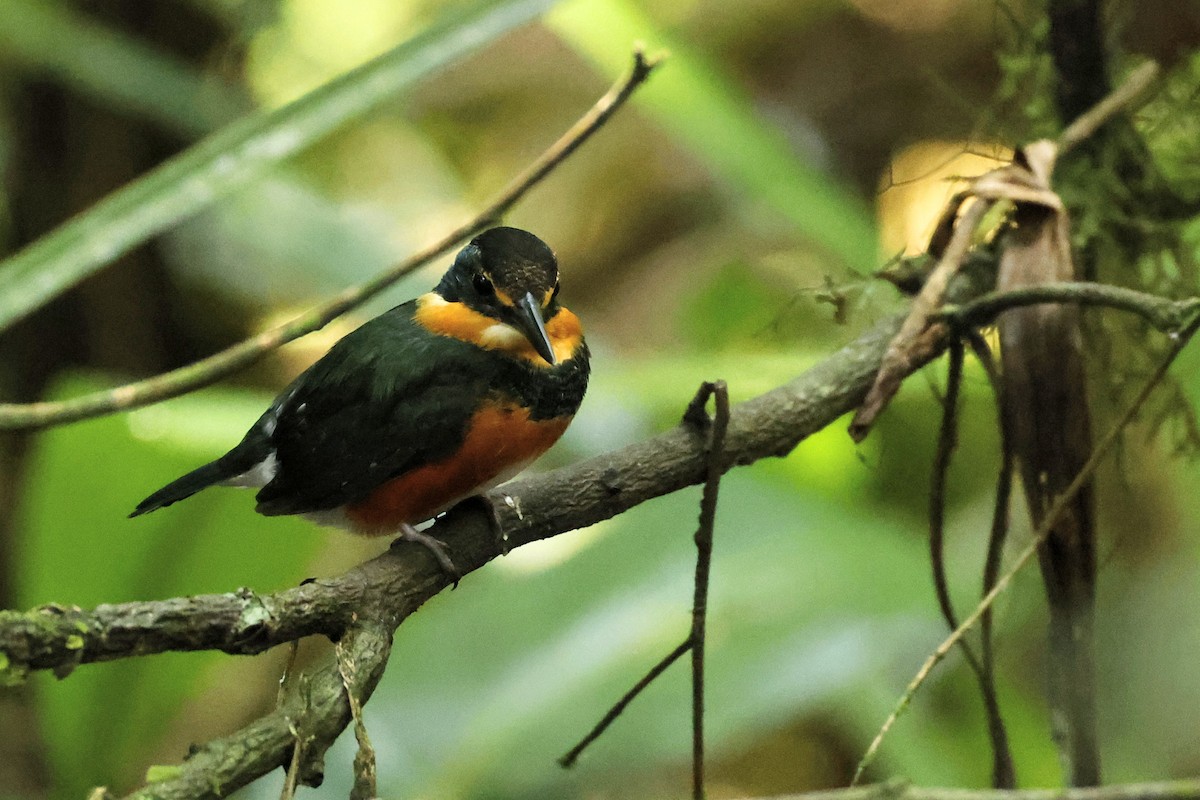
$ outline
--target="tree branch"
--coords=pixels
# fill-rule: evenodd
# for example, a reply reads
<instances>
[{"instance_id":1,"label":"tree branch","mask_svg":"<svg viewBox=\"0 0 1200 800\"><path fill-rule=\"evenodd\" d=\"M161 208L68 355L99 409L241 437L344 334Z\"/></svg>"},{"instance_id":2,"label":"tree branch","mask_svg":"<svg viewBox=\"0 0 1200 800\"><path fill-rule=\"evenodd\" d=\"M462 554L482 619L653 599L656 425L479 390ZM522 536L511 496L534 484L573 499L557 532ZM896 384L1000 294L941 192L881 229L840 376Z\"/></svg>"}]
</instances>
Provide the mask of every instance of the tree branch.
<instances>
[{"instance_id":1,"label":"tree branch","mask_svg":"<svg viewBox=\"0 0 1200 800\"><path fill-rule=\"evenodd\" d=\"M1068 303L1086 306L1106 306L1141 316L1157 329L1168 333L1181 331L1200 311L1200 298L1170 299L1122 287L1090 282L1049 283L985 295L962 304L944 306L933 316L945 319L960 327L985 325L993 322L998 315L1009 309L1044 303Z\"/></svg>"},{"instance_id":2,"label":"tree branch","mask_svg":"<svg viewBox=\"0 0 1200 800\"><path fill-rule=\"evenodd\" d=\"M1166 376L1170 367L1200 329L1200 317L1196 317L1181 331L1173 337L1170 351L1133 400L1096 444L1088 458L1065 489L1054 498L1031 537L1031 542L1015 557L1011 566L996 582L971 613L928 657L906 689L859 762L851 782L852 787L869 767L886 735L932 671L992 606L999 595L1003 593L1016 575L1030 561L1044 541L1051 535L1058 520L1081 490L1088 485L1095 470L1114 447L1127 426L1135 419L1145 402Z\"/></svg>"},{"instance_id":3,"label":"tree branch","mask_svg":"<svg viewBox=\"0 0 1200 800\"><path fill-rule=\"evenodd\" d=\"M79 664L161 652L217 649L234 654L253 654L307 635L320 634L335 640L348 630L366 598L384 597L396 624L448 584L448 578L423 548L399 541L385 553L337 577L315 581L269 595L248 591L164 600L101 605L92 610L46 606L26 612L0 611L0 652L8 661L0 675L13 679L26 670L69 669ZM685 423L661 435L553 472L523 478L491 492L496 520L512 548L609 519L647 500L702 482L707 474L706 434ZM874 377L883 351L902 319L894 317L879 324L790 383L732 408L724 449L723 470L770 456L784 456L803 440L856 406ZM466 503L443 517L431 531L453 548L456 566L465 576L497 556L495 535L483 510Z\"/></svg>"},{"instance_id":4,"label":"tree branch","mask_svg":"<svg viewBox=\"0 0 1200 800\"><path fill-rule=\"evenodd\" d=\"M603 125L649 76L662 59L648 58L638 48L629 74L618 81L583 117L502 190L498 196L475 217L381 275L346 290L290 322L274 327L192 364L144 380L62 401L21 404L0 404L0 430L36 429L141 407L181 395L213 383L245 367L283 345L319 329L393 285L397 280L441 255L477 231L492 224Z\"/></svg>"},{"instance_id":5,"label":"tree branch","mask_svg":"<svg viewBox=\"0 0 1200 800\"><path fill-rule=\"evenodd\" d=\"M254 654L307 635L321 634L335 640L350 627L365 598L384 596L397 623L447 585L449 581L424 548L397 541L387 552L335 578L318 580L271 594L258 594L246 588L230 593L96 606L93 610L45 606L26 612L0 611L0 683L25 671L74 667L79 664L169 651L218 650L233 654ZM609 519L645 501L704 481L708 462L705 437L686 422L666 433L569 467L512 482L490 493L495 521L512 548ZM887 344L903 320L899 316L881 322L789 383L732 408L721 470L790 452L799 442L857 406L873 378ZM456 564L465 576L498 555L488 513L465 503L438 521L433 532L453 548ZM967 271L955 285L952 301L979 295L991 278L980 271Z\"/></svg>"},{"instance_id":6,"label":"tree branch","mask_svg":"<svg viewBox=\"0 0 1200 800\"><path fill-rule=\"evenodd\" d=\"M31 669L55 669L62 674L82 663L177 650L219 649L231 653L256 653L307 635L320 634L343 642L343 650L361 680L363 704L368 700L386 663L391 631L424 602L448 585L447 577L424 548L398 541L389 551L337 577L262 596L244 589L234 593L100 606L90 611L47 606L28 612L0 612L0 682L18 680ZM521 479L491 493L494 515L511 548L608 519L645 501L706 480L708 461L705 435L686 423L658 436L560 470ZM220 797L271 770L290 763L298 739L302 745L300 781L311 784L321 780L321 754L352 719L338 662L331 657L286 694L278 709L228 737L211 742L135 797ZM904 318L895 316L880 323L788 384L732 408L721 469L789 453L798 443L857 406L871 385L886 347ZM491 515L477 504L463 504L438 521L434 532L454 549L456 564L466 576L498 555ZM978 271L962 273L949 300L964 302L985 288ZM366 631L356 620L373 620L376 626Z\"/></svg>"},{"instance_id":7,"label":"tree branch","mask_svg":"<svg viewBox=\"0 0 1200 800\"><path fill-rule=\"evenodd\" d=\"M263 596L244 589L236 593L100 606L91 611L46 606L26 613L0 612L0 683L18 681L32 669L55 669L62 675L81 663L176 650L220 649L230 653L254 653L313 633L357 641L374 630L373 647L350 647L348 657L362 682L361 702L366 703L386 663L387 646L376 627L366 632L355 620L372 620L388 634L425 601L448 585L448 578L425 548L398 540L388 551L340 576ZM706 480L709 464L706 434L685 423L659 436L560 470L515 481L490 493L491 513L475 504L464 503L439 520L432 531L454 549L456 565L465 576L498 555L495 524L510 548L599 522L650 499ZM218 798L270 771L291 764L297 743L303 748L297 778L308 785L321 781L320 755L352 719L339 663L331 656L290 691L276 710L230 736L209 743L133 796L148 798ZM791 382L731 409L720 470L789 453L799 442L837 419L860 403L902 318L896 317L880 323ZM952 300L978 295L988 282L977 272L964 272Z\"/></svg>"},{"instance_id":8,"label":"tree branch","mask_svg":"<svg viewBox=\"0 0 1200 800\"><path fill-rule=\"evenodd\" d=\"M1009 790L918 787L903 781L894 781L857 787L774 797L769 800L1200 800L1200 779L1077 788L1031 789L1013 789Z\"/></svg>"},{"instance_id":9,"label":"tree branch","mask_svg":"<svg viewBox=\"0 0 1200 800\"><path fill-rule=\"evenodd\" d=\"M298 680L275 710L228 737L211 741L194 751L176 768L162 771L165 779L149 783L129 796L129 800L191 800L197 798L222 798L267 773L290 762L296 746L300 745L298 776L301 783L315 787L323 781L323 755L351 721L351 708L345 691L343 677L335 658L331 656L321 667ZM360 688L360 702L365 703L376 687L386 667L391 647L391 626L375 622L354 628L344 639L344 658L356 669L356 686Z\"/></svg>"}]
</instances>

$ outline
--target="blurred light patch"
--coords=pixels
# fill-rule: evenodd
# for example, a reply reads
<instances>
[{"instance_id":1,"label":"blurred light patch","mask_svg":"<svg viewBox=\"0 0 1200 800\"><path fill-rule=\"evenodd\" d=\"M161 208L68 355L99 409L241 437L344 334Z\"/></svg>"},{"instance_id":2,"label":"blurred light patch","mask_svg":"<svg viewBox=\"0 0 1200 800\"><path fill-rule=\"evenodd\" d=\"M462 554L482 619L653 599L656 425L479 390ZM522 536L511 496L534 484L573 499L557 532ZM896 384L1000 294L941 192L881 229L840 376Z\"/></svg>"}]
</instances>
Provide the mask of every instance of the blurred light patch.
<instances>
[{"instance_id":1,"label":"blurred light patch","mask_svg":"<svg viewBox=\"0 0 1200 800\"><path fill-rule=\"evenodd\" d=\"M363 324L367 320L351 312L347 315L337 318L321 329L308 334L281 348L277 353L284 362L288 373L297 375L323 356L340 340ZM305 310L289 309L275 312L265 317L262 321L260 330L256 334L290 322L300 316Z\"/></svg>"},{"instance_id":2,"label":"blurred light patch","mask_svg":"<svg viewBox=\"0 0 1200 800\"><path fill-rule=\"evenodd\" d=\"M493 568L501 572L516 576L523 576L543 572L566 562L606 535L612 527L610 520L606 520L581 530L531 543L511 551L508 555L496 560Z\"/></svg>"},{"instance_id":3,"label":"blurred light patch","mask_svg":"<svg viewBox=\"0 0 1200 800\"><path fill-rule=\"evenodd\" d=\"M353 3L337 3L326 0L283 0L276 24L260 32L251 43L247 60L247 80L257 98L267 106L281 105L292 100L388 49L405 36L413 26L420 9L418 3L401 0L357 0Z\"/></svg>"},{"instance_id":4,"label":"blurred light patch","mask_svg":"<svg viewBox=\"0 0 1200 800\"><path fill-rule=\"evenodd\" d=\"M897 30L906 31L927 31L939 29L946 25L964 4L955 0L848 0L849 4L865 17L875 22Z\"/></svg>"},{"instance_id":5,"label":"blurred light patch","mask_svg":"<svg viewBox=\"0 0 1200 800\"><path fill-rule=\"evenodd\" d=\"M136 440L166 445L173 449L192 450L198 453L210 454L215 444L225 442L230 447L236 444L244 431L262 414L270 400L266 395L225 389L195 392L176 399L133 411L127 417L130 435Z\"/></svg>"},{"instance_id":6,"label":"blurred light patch","mask_svg":"<svg viewBox=\"0 0 1200 800\"><path fill-rule=\"evenodd\" d=\"M882 176L878 212L881 239L885 253L912 255L924 252L942 211L955 192L965 187L965 180L978 176L1007 162L1011 157L1011 151L1001 145L953 141L924 141L902 150L894 157L887 172Z\"/></svg>"},{"instance_id":7,"label":"blurred light patch","mask_svg":"<svg viewBox=\"0 0 1200 800\"><path fill-rule=\"evenodd\" d=\"M471 215L471 209L463 199L464 187L453 166L431 140L399 118L394 117L358 125L341 135L332 156L321 166L329 171L326 185L334 200L369 222L368 228L386 232L387 246L392 252L405 253L430 245ZM434 262L438 274L448 266L446 258Z\"/></svg>"}]
</instances>

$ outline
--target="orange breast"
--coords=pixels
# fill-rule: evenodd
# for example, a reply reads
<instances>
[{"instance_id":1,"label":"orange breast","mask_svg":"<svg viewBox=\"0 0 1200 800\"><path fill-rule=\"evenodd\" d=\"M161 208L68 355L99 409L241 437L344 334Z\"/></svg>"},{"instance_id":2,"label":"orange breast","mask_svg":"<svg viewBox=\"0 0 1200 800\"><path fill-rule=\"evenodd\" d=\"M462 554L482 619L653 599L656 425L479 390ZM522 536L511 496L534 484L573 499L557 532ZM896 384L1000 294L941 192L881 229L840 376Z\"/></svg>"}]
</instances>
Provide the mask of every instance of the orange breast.
<instances>
[{"instance_id":1,"label":"orange breast","mask_svg":"<svg viewBox=\"0 0 1200 800\"><path fill-rule=\"evenodd\" d=\"M417 323L434 333L459 339L487 349L502 350L545 369L550 367L524 337L489 337L488 332L499 325L498 321L476 311L459 302L448 302L433 292L419 298L414 318ZM554 316L544 324L559 363L572 359L583 339L582 327L577 316L564 307L559 307Z\"/></svg>"},{"instance_id":2,"label":"orange breast","mask_svg":"<svg viewBox=\"0 0 1200 800\"><path fill-rule=\"evenodd\" d=\"M477 412L471 420L464 443L457 452L445 460L413 469L383 484L362 501L346 508L346 515L360 533L379 535L395 532L401 523L415 524L431 518L455 503L495 485L538 457L560 437L570 422L570 417L538 421L530 420L527 411L514 405L489 405Z\"/></svg>"}]
</instances>

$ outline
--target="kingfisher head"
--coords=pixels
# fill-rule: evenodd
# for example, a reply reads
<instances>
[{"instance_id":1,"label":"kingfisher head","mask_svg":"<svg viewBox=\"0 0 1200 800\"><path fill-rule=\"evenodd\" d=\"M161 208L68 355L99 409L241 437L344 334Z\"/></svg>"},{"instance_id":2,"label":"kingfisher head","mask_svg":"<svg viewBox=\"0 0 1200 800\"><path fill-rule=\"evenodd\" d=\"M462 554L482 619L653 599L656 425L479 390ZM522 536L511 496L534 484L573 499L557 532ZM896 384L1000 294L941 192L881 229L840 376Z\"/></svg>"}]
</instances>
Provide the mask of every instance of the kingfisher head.
<instances>
[{"instance_id":1,"label":"kingfisher head","mask_svg":"<svg viewBox=\"0 0 1200 800\"><path fill-rule=\"evenodd\" d=\"M459 303L496 321L501 326L488 330L488 335L500 338L515 335L523 336L543 359L551 365L558 363L545 323L558 312L557 301L559 281L557 260L549 247L537 237L523 230L509 227L496 227L481 233L460 251L452 265L434 291L446 301Z\"/></svg>"}]
</instances>

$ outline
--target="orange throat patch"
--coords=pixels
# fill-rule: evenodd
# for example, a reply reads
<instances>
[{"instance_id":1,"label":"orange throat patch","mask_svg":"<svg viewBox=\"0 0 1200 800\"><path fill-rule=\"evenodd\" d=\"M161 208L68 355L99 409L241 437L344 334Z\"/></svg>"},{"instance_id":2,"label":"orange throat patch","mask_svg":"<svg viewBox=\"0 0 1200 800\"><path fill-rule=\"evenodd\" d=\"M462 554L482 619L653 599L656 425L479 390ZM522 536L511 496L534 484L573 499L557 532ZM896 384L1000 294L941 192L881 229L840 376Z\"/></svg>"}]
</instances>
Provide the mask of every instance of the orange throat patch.
<instances>
[{"instance_id":1,"label":"orange throat patch","mask_svg":"<svg viewBox=\"0 0 1200 800\"><path fill-rule=\"evenodd\" d=\"M476 311L459 302L451 302L432 292L421 296L418 300L414 320L432 333L459 339L490 350L499 350L524 359L535 365L547 368L551 366L540 356L522 333L515 328ZM558 311L545 325L557 360L561 363L573 358L583 339L581 324L576 314L561 306Z\"/></svg>"},{"instance_id":2,"label":"orange throat patch","mask_svg":"<svg viewBox=\"0 0 1200 800\"><path fill-rule=\"evenodd\" d=\"M456 452L442 461L415 468L381 485L362 501L345 507L346 516L357 532L372 535L394 534L402 523L416 524L431 518L462 500L485 491L514 476L557 441L570 423L571 416L538 421L530 420L528 411L512 404L485 405L471 417L464 442Z\"/></svg>"}]
</instances>

